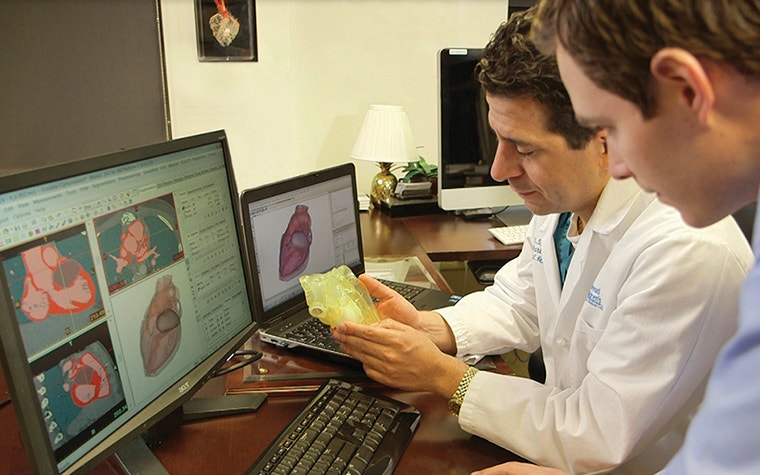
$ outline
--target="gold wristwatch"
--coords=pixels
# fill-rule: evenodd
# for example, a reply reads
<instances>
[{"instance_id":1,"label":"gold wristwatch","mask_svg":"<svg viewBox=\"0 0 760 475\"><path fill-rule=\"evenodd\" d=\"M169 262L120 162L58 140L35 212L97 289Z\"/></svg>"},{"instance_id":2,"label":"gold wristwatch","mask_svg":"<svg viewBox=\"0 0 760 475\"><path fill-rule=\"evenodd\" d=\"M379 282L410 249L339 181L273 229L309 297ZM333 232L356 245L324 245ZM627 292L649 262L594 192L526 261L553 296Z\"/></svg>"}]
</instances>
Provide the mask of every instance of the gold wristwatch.
<instances>
[{"instance_id":1,"label":"gold wristwatch","mask_svg":"<svg viewBox=\"0 0 760 475\"><path fill-rule=\"evenodd\" d=\"M470 365L463 376L455 392L449 400L448 405L449 410L456 416L458 417L465 395L474 376L478 371L478 369Z\"/></svg>"}]
</instances>

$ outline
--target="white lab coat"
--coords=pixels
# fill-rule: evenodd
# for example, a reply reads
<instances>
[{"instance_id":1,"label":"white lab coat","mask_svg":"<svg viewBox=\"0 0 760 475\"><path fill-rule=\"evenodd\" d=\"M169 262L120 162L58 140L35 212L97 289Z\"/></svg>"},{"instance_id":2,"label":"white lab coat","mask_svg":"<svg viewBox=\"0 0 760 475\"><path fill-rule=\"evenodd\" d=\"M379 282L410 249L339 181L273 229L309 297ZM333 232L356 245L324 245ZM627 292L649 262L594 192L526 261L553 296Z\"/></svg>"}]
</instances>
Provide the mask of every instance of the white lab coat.
<instances>
[{"instance_id":1,"label":"white lab coat","mask_svg":"<svg viewBox=\"0 0 760 475\"><path fill-rule=\"evenodd\" d=\"M753 259L749 245L731 217L699 231L684 224L676 211L658 202L653 195L642 192L632 180L609 182L582 234L578 237L574 219L568 234L576 249L561 290L553 234L559 215L533 217L522 253L496 273L494 286L463 298L455 307L440 310L456 337L458 356L500 354L516 348L531 352L542 346L546 370L546 383L480 371L471 383L460 412L459 423L464 430L487 439L541 465L557 467L573 473L653 473L662 468L680 446L689 418L702 399L706 379L721 346L736 329L739 290Z\"/></svg>"}]
</instances>

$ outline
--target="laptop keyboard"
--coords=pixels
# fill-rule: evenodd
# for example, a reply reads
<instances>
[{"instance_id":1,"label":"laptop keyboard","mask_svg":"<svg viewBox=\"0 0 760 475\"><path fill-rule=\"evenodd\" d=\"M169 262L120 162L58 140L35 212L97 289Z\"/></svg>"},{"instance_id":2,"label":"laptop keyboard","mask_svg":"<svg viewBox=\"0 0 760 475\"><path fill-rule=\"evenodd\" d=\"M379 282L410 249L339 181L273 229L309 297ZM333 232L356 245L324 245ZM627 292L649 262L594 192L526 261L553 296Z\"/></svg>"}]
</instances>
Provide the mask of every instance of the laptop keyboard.
<instances>
[{"instance_id":1,"label":"laptop keyboard","mask_svg":"<svg viewBox=\"0 0 760 475\"><path fill-rule=\"evenodd\" d=\"M287 338L307 345L314 346L336 352L342 353L339 344L332 336L329 326L314 318L308 318L305 322L284 335Z\"/></svg>"},{"instance_id":2,"label":"laptop keyboard","mask_svg":"<svg viewBox=\"0 0 760 475\"><path fill-rule=\"evenodd\" d=\"M358 386L336 380L328 380L270 446L249 469L247 474L358 474L391 473L409 442L421 416L417 410L398 401L369 394Z\"/></svg>"},{"instance_id":3,"label":"laptop keyboard","mask_svg":"<svg viewBox=\"0 0 760 475\"><path fill-rule=\"evenodd\" d=\"M404 297L408 300L412 300L416 296L420 294L425 288L423 287L407 284L381 279L377 279L382 283L395 291Z\"/></svg>"}]
</instances>

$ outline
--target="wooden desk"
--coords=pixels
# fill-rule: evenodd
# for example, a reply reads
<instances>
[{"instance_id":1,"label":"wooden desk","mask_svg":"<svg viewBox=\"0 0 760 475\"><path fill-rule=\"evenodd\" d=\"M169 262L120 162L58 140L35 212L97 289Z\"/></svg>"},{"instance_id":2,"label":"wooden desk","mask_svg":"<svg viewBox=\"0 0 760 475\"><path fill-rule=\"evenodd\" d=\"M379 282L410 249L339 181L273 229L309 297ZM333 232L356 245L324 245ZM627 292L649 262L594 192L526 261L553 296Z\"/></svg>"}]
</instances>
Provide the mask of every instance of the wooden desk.
<instances>
[{"instance_id":1,"label":"wooden desk","mask_svg":"<svg viewBox=\"0 0 760 475\"><path fill-rule=\"evenodd\" d=\"M452 290L435 266L425 250L404 223L403 218L392 218L379 211L360 212L363 252L366 257L393 257L416 256L433 278L440 289L448 291Z\"/></svg>"},{"instance_id":2,"label":"wooden desk","mask_svg":"<svg viewBox=\"0 0 760 475\"><path fill-rule=\"evenodd\" d=\"M362 227L364 252L367 256L401 255L411 252L422 260L437 262L444 261L470 261L509 260L515 258L521 251L521 245L505 246L490 235L487 228L503 226L502 222L495 218L483 220L468 220L450 213L446 213L399 218L392 218L379 211L372 210L360 213Z\"/></svg>"}]
</instances>

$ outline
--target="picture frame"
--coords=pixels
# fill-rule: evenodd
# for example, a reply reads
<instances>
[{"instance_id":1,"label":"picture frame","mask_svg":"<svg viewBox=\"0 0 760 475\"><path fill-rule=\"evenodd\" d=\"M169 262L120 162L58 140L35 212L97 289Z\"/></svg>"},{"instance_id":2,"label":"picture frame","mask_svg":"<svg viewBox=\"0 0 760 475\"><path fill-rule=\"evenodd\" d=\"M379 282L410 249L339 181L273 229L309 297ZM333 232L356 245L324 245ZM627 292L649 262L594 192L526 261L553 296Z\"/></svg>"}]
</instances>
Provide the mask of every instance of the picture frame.
<instances>
[{"instance_id":1,"label":"picture frame","mask_svg":"<svg viewBox=\"0 0 760 475\"><path fill-rule=\"evenodd\" d=\"M255 0L195 0L196 24L199 62L258 61L255 4Z\"/></svg>"}]
</instances>

